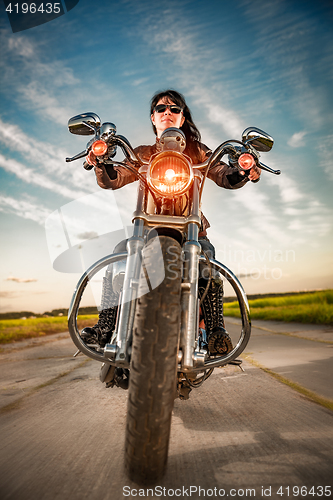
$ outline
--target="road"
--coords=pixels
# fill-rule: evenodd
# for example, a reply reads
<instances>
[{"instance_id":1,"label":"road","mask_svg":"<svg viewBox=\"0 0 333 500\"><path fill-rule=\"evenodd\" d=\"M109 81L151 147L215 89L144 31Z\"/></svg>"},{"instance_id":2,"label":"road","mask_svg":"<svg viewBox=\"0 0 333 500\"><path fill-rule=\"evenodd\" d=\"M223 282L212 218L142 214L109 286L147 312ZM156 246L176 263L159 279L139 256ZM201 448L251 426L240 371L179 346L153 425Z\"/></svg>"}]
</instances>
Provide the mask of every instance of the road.
<instances>
[{"instance_id":1,"label":"road","mask_svg":"<svg viewBox=\"0 0 333 500\"><path fill-rule=\"evenodd\" d=\"M126 498L203 498L242 497L283 499L288 498L316 498L323 492L322 496L328 498L333 476L333 412L277 380L253 363L257 363L317 394L325 401L332 399L332 358L333 332L329 328L254 321L253 334L244 356L244 372L234 365L215 370L212 376L200 388L193 391L188 401L175 400L167 473L152 492L129 481L123 471L123 456L127 393L119 388L105 389L99 380L99 363L80 356L73 358L74 347L66 334L9 345L0 354L0 498L13 500L60 499L118 500ZM229 320L227 327L233 333L238 320Z\"/></svg>"}]
</instances>

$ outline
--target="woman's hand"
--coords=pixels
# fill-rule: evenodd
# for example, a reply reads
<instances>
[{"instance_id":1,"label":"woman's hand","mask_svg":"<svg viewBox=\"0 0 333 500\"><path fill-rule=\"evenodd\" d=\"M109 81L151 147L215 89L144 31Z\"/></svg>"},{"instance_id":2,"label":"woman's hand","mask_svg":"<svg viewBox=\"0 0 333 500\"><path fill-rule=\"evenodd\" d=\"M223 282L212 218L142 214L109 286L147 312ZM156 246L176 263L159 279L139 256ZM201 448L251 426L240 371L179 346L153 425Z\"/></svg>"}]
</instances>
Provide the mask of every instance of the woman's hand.
<instances>
[{"instance_id":1,"label":"woman's hand","mask_svg":"<svg viewBox=\"0 0 333 500\"><path fill-rule=\"evenodd\" d=\"M86 162L90 165L97 166L97 160L95 155L91 150L88 155L85 158Z\"/></svg>"},{"instance_id":2,"label":"woman's hand","mask_svg":"<svg viewBox=\"0 0 333 500\"><path fill-rule=\"evenodd\" d=\"M250 169L250 172L248 176L249 180L254 181L254 182L259 180L261 173L261 169L255 165L255 166ZM242 175L245 175L245 171L240 171L241 176Z\"/></svg>"}]
</instances>

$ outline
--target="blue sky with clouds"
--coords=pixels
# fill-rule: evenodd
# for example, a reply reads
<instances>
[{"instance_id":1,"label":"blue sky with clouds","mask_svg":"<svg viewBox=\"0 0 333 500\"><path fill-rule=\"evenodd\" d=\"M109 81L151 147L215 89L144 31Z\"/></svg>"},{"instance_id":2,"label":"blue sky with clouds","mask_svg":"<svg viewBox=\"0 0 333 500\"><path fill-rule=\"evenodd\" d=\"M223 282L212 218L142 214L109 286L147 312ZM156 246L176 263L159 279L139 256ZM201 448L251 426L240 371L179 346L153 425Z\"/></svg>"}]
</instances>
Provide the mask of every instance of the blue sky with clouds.
<instances>
[{"instance_id":1,"label":"blue sky with clouds","mask_svg":"<svg viewBox=\"0 0 333 500\"><path fill-rule=\"evenodd\" d=\"M26 309L38 312L68 305L78 274L60 273L53 270L45 235L45 219L60 207L91 193L100 198L90 203L101 233L103 224L112 226L106 199L97 186L93 172L83 171L81 160L68 164L63 159L84 150L86 139L68 134L67 118L82 112L94 111L105 121L114 121L119 133L126 136L134 146L154 143L154 138L149 119L149 100L155 91L171 87L185 94L204 143L213 148L226 139L239 139L247 126L258 126L275 138L272 152L261 154L263 162L283 172L279 177L264 172L260 182L234 191L222 190L208 180L202 209L212 225L208 235L217 248L217 257L239 275L248 293L279 292L332 287L332 187L333 177L332 146L333 8L330 2L242 0L195 1L80 0L77 6L65 15L43 25L13 35L3 5L1 9L1 24L0 197L1 254L0 287L1 311ZM137 187L133 183L108 197L116 203L124 226L129 225ZM74 225L83 242L89 228L77 218Z\"/></svg>"}]
</instances>

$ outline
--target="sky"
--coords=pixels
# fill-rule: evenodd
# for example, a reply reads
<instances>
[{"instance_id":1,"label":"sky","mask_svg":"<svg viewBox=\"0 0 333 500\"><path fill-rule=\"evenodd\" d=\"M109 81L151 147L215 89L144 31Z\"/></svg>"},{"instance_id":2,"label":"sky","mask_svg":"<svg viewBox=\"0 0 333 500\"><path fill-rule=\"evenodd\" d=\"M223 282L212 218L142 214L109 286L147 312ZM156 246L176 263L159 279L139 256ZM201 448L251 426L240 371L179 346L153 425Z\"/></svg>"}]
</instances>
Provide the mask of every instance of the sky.
<instances>
[{"instance_id":1,"label":"sky","mask_svg":"<svg viewBox=\"0 0 333 500\"><path fill-rule=\"evenodd\" d=\"M133 147L155 142L149 115L149 101L156 91L173 88L184 94L204 143L213 149L225 140L240 139L244 128L255 126L273 136L275 142L271 152L261 154L262 162L283 172L279 177L263 171L259 184L250 183L238 190L224 190L208 180L205 187L202 210L212 225L207 234L216 248L216 257L238 275L248 295L333 288L332 241L333 126L332 102L333 82L333 7L330 1L266 0L183 0L141 0L80 0L76 6L64 15L45 24L13 34L3 3L1 7L0 110L0 312L28 310L40 313L52 309L68 307L75 286L84 267L112 251L114 239L123 239L135 208L136 182L115 192L100 190L93 172L82 169L82 160L66 164L65 159L85 149L87 138L69 134L67 124L69 117L88 111L116 124L118 133L127 137ZM61 233L60 209L68 226L69 240ZM92 306L95 299L92 295L85 300ZM114 232L111 240L104 235Z\"/></svg>"}]
</instances>

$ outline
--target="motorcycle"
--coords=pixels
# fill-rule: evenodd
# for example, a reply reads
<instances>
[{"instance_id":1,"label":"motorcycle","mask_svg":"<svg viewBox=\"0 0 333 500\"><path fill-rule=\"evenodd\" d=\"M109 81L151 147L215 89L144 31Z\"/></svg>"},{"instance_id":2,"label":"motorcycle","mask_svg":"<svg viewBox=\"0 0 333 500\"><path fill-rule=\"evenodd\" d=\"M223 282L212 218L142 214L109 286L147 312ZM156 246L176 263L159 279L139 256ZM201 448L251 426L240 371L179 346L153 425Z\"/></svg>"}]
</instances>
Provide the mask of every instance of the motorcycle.
<instances>
[{"instance_id":1,"label":"motorcycle","mask_svg":"<svg viewBox=\"0 0 333 500\"><path fill-rule=\"evenodd\" d=\"M156 481L163 475L166 467L172 412L175 398L188 399L190 391L202 385L217 367L240 362L237 358L247 346L251 332L250 312L246 295L237 277L223 264L211 258L203 251L198 237L201 220L200 204L204 186L209 170L219 163L223 156L228 155L228 163L246 174L255 165L266 171L276 174L281 172L265 165L259 160L261 152L270 152L274 141L267 133L255 127L249 127L242 133L242 139L223 142L202 164L194 164L184 153L187 138L179 128L167 128L160 139L162 150L145 162L138 157L127 139L117 133L115 124L109 122L103 123L95 113L84 113L71 118L68 123L69 132L79 135L94 135L84 151L65 161L70 162L86 156L91 149L99 162L104 162L111 178L117 176L114 168L117 164L129 170L139 179L136 209L133 214L133 234L116 252L101 259L89 268L79 280L71 302L68 314L68 326L70 335L79 352L102 363L100 379L108 387L129 388L125 446L125 463L128 475L133 481L144 483ZM113 298L113 306L108 309L112 313L113 333L96 344L84 341L78 328L77 317L82 297L89 281L105 267L104 300ZM222 314L221 287L224 278L230 283L238 299L242 324L239 337L231 340L229 335L214 338L214 324ZM125 158L120 162L114 160L118 147ZM85 162L84 167L88 170L94 167ZM200 327L204 318L205 328Z\"/></svg>"}]
</instances>

